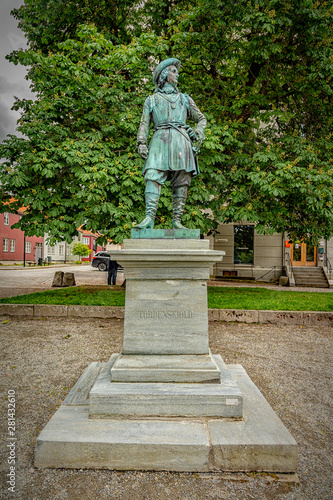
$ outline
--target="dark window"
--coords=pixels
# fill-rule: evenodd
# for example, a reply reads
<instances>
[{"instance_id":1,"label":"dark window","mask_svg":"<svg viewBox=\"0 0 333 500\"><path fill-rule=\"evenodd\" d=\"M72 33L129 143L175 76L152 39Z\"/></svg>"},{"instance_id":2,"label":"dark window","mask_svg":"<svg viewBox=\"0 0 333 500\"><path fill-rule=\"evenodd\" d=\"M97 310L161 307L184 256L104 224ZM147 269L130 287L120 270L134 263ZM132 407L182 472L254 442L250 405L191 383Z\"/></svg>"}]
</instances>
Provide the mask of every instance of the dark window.
<instances>
[{"instance_id":1,"label":"dark window","mask_svg":"<svg viewBox=\"0 0 333 500\"><path fill-rule=\"evenodd\" d=\"M254 253L253 249L254 233L254 225L234 225L234 264L253 264L253 257Z\"/></svg>"}]
</instances>

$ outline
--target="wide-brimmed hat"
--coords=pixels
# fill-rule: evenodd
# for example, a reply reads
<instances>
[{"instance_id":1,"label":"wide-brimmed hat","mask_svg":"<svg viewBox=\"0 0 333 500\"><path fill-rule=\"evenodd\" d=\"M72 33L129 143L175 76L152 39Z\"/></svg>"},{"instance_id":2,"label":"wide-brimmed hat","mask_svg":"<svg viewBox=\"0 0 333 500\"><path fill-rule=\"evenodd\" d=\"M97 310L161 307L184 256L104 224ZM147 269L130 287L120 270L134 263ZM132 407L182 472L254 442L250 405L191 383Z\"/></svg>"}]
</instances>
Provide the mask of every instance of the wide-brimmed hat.
<instances>
[{"instance_id":1,"label":"wide-brimmed hat","mask_svg":"<svg viewBox=\"0 0 333 500\"><path fill-rule=\"evenodd\" d=\"M158 84L158 80L160 75L162 71L172 65L176 66L177 70L179 70L181 63L179 59L175 58L170 58L163 60L156 68L153 75L153 80L156 86Z\"/></svg>"}]
</instances>

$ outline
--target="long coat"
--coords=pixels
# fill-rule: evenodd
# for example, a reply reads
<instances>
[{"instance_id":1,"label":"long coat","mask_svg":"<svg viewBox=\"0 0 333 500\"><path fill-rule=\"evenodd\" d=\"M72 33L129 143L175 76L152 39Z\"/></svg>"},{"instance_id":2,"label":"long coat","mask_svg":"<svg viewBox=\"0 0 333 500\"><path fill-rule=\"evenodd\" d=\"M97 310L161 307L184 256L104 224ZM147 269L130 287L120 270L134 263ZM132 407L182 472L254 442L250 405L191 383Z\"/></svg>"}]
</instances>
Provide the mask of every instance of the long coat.
<instances>
[{"instance_id":1,"label":"long coat","mask_svg":"<svg viewBox=\"0 0 333 500\"><path fill-rule=\"evenodd\" d=\"M186 124L187 119L191 120L197 123L194 130L197 139L204 140L204 131L207 121L196 105L192 98L185 94L179 92L168 94L158 91L147 98L144 104L141 121L138 132L137 141L138 145L143 144L147 145L150 126L154 123L154 133L149 146L149 154L143 168L143 174L149 169L164 171L173 170L171 171L184 170L194 175L198 175L199 171L198 165L193 145L188 132Z\"/></svg>"}]
</instances>

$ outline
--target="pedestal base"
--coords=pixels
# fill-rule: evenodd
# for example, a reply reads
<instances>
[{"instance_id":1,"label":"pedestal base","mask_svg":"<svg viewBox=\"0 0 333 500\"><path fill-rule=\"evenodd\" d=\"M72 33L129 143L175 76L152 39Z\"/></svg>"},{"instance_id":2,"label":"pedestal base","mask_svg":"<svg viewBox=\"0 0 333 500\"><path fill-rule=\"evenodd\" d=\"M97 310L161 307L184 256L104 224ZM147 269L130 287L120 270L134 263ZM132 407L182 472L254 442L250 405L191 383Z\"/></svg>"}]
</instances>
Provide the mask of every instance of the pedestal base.
<instances>
[{"instance_id":1,"label":"pedestal base","mask_svg":"<svg viewBox=\"0 0 333 500\"><path fill-rule=\"evenodd\" d=\"M220 383L216 384L180 383L144 383L132 382L126 383L110 382L110 373L112 373L113 364L119 355L112 356L98 376L90 392L89 401L89 418L111 418L120 416L124 418L129 417L188 417L192 418L201 417L218 417L241 418L243 414L243 398L237 384L232 378L220 356L211 356L215 360L216 366L221 365L222 369L219 373Z\"/></svg>"},{"instance_id":2,"label":"pedestal base","mask_svg":"<svg viewBox=\"0 0 333 500\"><path fill-rule=\"evenodd\" d=\"M295 472L297 468L297 444L283 424L240 365L230 365L229 371L234 381L238 383L244 397L244 420L201 418L169 418L113 419L103 420L89 419L89 403L86 398L87 382L83 374L74 392L68 396L63 404L38 436L35 458L35 467L115 469L120 470L159 470L196 472L219 471L246 471ZM95 373L99 372L95 363ZM90 376L93 370L89 369Z\"/></svg>"},{"instance_id":3,"label":"pedestal base","mask_svg":"<svg viewBox=\"0 0 333 500\"><path fill-rule=\"evenodd\" d=\"M221 384L221 371L210 353L205 355L127 355L119 354L111 368L111 382L139 382L148 383L152 382L165 383L190 383Z\"/></svg>"}]
</instances>

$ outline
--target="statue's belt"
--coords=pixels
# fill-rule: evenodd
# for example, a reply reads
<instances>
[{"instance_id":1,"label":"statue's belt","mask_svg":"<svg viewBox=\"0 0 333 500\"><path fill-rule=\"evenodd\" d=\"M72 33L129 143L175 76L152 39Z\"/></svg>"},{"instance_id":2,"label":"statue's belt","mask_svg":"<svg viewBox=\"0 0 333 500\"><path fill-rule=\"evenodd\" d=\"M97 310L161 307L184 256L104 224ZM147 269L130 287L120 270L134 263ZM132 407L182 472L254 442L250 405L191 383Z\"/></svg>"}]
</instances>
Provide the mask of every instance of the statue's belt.
<instances>
[{"instance_id":1,"label":"statue's belt","mask_svg":"<svg viewBox=\"0 0 333 500\"><path fill-rule=\"evenodd\" d=\"M164 129L168 129L172 128L178 131L179 132L191 143L193 151L195 154L197 152L195 147L191 139L191 135L192 133L194 138L195 137L193 131L190 126L180 122L168 122L166 123L162 123L155 126L154 131L154 132L158 130ZM180 128L184 128L185 130L189 135L188 135Z\"/></svg>"}]
</instances>

